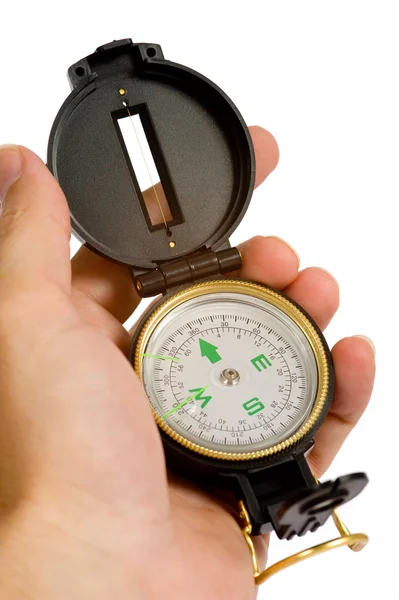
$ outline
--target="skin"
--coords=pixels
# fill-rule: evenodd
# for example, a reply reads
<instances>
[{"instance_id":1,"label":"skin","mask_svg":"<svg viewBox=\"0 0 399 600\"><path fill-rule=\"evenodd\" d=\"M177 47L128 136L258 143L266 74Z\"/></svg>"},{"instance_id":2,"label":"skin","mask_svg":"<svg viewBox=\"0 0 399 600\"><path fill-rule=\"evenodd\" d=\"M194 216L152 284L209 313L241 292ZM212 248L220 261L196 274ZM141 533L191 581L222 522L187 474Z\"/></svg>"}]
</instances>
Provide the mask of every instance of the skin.
<instances>
[{"instance_id":1,"label":"skin","mask_svg":"<svg viewBox=\"0 0 399 600\"><path fill-rule=\"evenodd\" d=\"M83 247L70 263L69 254L70 223L67 205L63 193L41 160L26 148L13 146L0 149L0 195L3 207L0 228L0 597L10 600L80 600L139 599L247 600L256 597L249 552L236 521L221 502L189 484L167 476L159 435L150 412L149 403L125 355L131 337L122 325L139 303L126 268L107 261ZM306 309L324 330L338 308L339 296L337 281L323 269L309 268L299 271L298 256L286 243L275 237L256 237L242 244L243 266L238 276L265 283L284 291ZM371 395L375 368L373 347L365 337L347 337L332 348L337 384L331 411L316 438L315 446L308 459L316 477L321 477L363 412ZM257 186L277 166L279 151L272 135L256 126L251 130L257 155ZM257 550L265 563L269 538L257 539Z\"/></svg>"}]
</instances>

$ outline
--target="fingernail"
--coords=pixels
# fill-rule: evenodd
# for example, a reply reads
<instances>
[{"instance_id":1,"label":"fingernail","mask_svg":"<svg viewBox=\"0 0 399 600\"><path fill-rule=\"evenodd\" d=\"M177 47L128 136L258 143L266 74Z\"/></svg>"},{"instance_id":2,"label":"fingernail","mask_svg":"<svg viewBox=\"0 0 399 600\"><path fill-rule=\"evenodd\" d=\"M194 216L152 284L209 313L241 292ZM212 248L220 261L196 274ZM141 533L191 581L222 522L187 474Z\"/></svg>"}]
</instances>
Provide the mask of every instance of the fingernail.
<instances>
[{"instance_id":1,"label":"fingernail","mask_svg":"<svg viewBox=\"0 0 399 600\"><path fill-rule=\"evenodd\" d=\"M364 335L356 335L354 336L353 336L364 340L369 344L373 351L374 355L376 355L376 347L373 341L368 337Z\"/></svg>"},{"instance_id":2,"label":"fingernail","mask_svg":"<svg viewBox=\"0 0 399 600\"><path fill-rule=\"evenodd\" d=\"M0 145L0 214L8 191L13 184L18 180L22 172L22 157L18 146L14 145Z\"/></svg>"},{"instance_id":3,"label":"fingernail","mask_svg":"<svg viewBox=\"0 0 399 600\"><path fill-rule=\"evenodd\" d=\"M272 235L274 236L269 236L280 241L286 245L292 252L296 257L297 258L298 266L298 270L300 266L300 257L299 255L293 247L287 242L283 239L278 236Z\"/></svg>"}]
</instances>

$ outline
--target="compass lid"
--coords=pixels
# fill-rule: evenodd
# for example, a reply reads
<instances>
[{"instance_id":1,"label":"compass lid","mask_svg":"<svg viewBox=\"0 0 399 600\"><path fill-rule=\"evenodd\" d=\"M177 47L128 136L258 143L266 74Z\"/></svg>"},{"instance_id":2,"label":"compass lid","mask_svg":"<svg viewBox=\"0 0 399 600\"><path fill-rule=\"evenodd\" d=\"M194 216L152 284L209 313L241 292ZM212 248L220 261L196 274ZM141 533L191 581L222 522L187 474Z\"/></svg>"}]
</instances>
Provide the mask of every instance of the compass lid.
<instances>
[{"instance_id":1,"label":"compass lid","mask_svg":"<svg viewBox=\"0 0 399 600\"><path fill-rule=\"evenodd\" d=\"M249 132L238 110L221 89L201 75L188 68L165 60L160 46L155 44L135 44L129 38L102 46L94 53L70 67L68 75L72 91L60 110L52 128L48 150L48 166L60 183L69 203L73 230L77 236L95 251L107 257L140 269L153 269L159 264L209 249L216 250L223 245L244 216L253 191L255 174L254 152Z\"/></svg>"}]
</instances>

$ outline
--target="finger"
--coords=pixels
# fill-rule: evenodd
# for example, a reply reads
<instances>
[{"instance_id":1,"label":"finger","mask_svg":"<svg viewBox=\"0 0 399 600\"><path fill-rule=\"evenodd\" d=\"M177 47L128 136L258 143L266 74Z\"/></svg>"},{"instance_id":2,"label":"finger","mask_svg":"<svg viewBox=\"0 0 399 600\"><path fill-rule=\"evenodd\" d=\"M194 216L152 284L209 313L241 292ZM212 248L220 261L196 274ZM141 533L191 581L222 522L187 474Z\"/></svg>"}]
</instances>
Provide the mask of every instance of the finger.
<instances>
[{"instance_id":1,"label":"finger","mask_svg":"<svg viewBox=\"0 0 399 600\"><path fill-rule=\"evenodd\" d=\"M316 267L312 267L302 270L296 279L284 289L284 293L295 301L307 311L321 329L325 329L337 310L339 305L339 287L335 278L324 269Z\"/></svg>"},{"instance_id":2,"label":"finger","mask_svg":"<svg viewBox=\"0 0 399 600\"><path fill-rule=\"evenodd\" d=\"M58 184L40 158L26 148L15 146L0 149L0 192L3 198L0 226L0 254L1 290L9 289L13 286L32 285L36 289L45 283L54 282L68 292L70 284L69 241L70 233L69 214L65 198Z\"/></svg>"},{"instance_id":3,"label":"finger","mask_svg":"<svg viewBox=\"0 0 399 600\"><path fill-rule=\"evenodd\" d=\"M100 305L105 308L121 322L125 322L138 305L140 299L133 289L131 278L127 268L93 254L88 248L82 247L72 260L73 286ZM277 165L279 157L279 151L276 140L270 133L260 127L251 127L250 130L255 149L257 170L256 179L256 186L261 184ZM158 205L153 203L154 197L150 194L149 201L150 218L155 220L160 217L157 213ZM166 211L164 200L161 194L160 200L162 205Z\"/></svg>"},{"instance_id":4,"label":"finger","mask_svg":"<svg viewBox=\"0 0 399 600\"><path fill-rule=\"evenodd\" d=\"M298 275L299 262L299 258L297 254L285 241L273 236L265 237L257 236L238 246L242 256L242 268L231 275L241 278L255 281L266 284L278 289L283 289L296 279Z\"/></svg>"},{"instance_id":5,"label":"finger","mask_svg":"<svg viewBox=\"0 0 399 600\"><path fill-rule=\"evenodd\" d=\"M265 180L277 166L279 159L279 150L277 142L271 133L259 126L250 126L250 131L254 147L256 160L256 173L255 188L262 184Z\"/></svg>"},{"instance_id":6,"label":"finger","mask_svg":"<svg viewBox=\"0 0 399 600\"><path fill-rule=\"evenodd\" d=\"M335 393L329 414L321 428L315 437L315 445L308 458L309 463L316 477L320 477L330 465L347 437L359 420L367 406L372 392L375 374L375 350L368 339L360 336L354 336L342 340L336 344L332 351L333 360L335 369Z\"/></svg>"}]
</instances>

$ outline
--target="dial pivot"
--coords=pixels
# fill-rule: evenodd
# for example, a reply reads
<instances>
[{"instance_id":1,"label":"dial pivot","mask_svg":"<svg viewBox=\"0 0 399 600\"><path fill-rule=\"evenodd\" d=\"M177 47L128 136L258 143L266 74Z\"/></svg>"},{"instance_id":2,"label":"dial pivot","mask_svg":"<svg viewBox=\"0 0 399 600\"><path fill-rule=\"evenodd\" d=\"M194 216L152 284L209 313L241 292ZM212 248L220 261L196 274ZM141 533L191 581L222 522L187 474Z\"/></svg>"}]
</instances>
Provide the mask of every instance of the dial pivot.
<instances>
[{"instance_id":1,"label":"dial pivot","mask_svg":"<svg viewBox=\"0 0 399 600\"><path fill-rule=\"evenodd\" d=\"M240 383L240 376L239 372L235 369L231 368L227 368L222 370L220 374L220 380L224 386L232 386L236 385Z\"/></svg>"}]
</instances>

